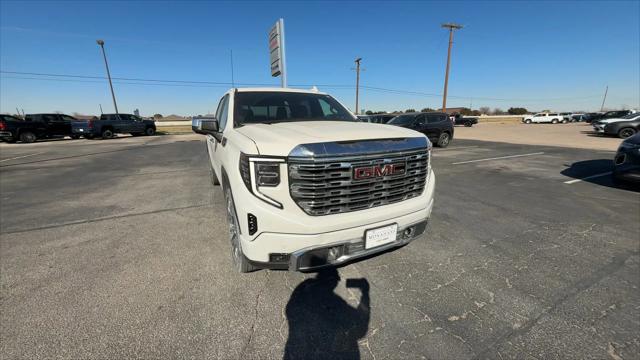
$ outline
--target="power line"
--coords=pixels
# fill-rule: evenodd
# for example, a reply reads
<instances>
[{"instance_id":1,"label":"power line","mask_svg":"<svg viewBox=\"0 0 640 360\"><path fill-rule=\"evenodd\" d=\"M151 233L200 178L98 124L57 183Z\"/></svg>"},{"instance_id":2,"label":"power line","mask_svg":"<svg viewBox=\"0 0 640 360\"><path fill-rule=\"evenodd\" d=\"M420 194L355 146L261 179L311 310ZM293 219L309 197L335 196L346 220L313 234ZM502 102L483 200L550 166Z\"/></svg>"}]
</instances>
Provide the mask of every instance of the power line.
<instances>
[{"instance_id":1,"label":"power line","mask_svg":"<svg viewBox=\"0 0 640 360\"><path fill-rule=\"evenodd\" d=\"M142 85L171 86L202 87L225 87L233 85L252 86L265 86L270 87L275 85L270 83L238 83L206 81L176 80L151 79L118 77L111 78L118 81L119 84ZM448 95L449 98L462 99L471 99L493 101L518 101L522 102L539 101L560 101L584 99L600 98L600 95L596 95L577 97L553 98L500 98L456 95ZM417 91L385 88L372 86L360 85L361 88L376 92L401 95L412 95L430 97L441 97L442 94ZM97 76L66 74L6 71L2 70L0 73L7 74L69 78L76 79L99 79L104 80L108 78L101 76ZM355 85L337 84L290 84L289 87L309 87L313 86L337 89L354 89ZM63 81L67 81L74 82L73 80L40 78L12 77L2 76L8 78L34 80ZM99 81L84 81L76 80L75 82L101 82Z\"/></svg>"}]
</instances>

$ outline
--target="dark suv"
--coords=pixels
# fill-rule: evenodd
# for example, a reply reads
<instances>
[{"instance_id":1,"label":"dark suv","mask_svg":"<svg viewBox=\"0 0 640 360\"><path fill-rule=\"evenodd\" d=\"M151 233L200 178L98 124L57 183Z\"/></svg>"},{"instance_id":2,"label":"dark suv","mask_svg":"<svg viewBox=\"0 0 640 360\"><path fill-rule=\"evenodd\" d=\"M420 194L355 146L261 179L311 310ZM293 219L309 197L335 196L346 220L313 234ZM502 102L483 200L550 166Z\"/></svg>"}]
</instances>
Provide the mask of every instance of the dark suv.
<instances>
[{"instance_id":1,"label":"dark suv","mask_svg":"<svg viewBox=\"0 0 640 360\"><path fill-rule=\"evenodd\" d=\"M447 147L453 138L454 131L454 127L452 122L449 118L448 114L440 112L430 112L428 113L410 113L397 116L387 123L390 125L395 125L415 130L426 135L432 143L439 147Z\"/></svg>"}]
</instances>

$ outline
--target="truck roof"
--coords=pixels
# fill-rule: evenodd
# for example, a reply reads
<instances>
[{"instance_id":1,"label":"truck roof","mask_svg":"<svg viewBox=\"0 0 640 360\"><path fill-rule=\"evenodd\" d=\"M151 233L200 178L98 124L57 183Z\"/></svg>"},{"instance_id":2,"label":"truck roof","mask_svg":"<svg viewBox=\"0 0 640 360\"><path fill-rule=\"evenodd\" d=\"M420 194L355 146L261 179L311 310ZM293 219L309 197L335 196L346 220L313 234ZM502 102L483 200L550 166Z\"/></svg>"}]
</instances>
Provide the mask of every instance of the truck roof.
<instances>
[{"instance_id":1,"label":"truck roof","mask_svg":"<svg viewBox=\"0 0 640 360\"><path fill-rule=\"evenodd\" d=\"M270 87L257 87L255 88L237 88L236 91L239 92L282 92L299 93L318 94L327 95L326 93L314 90L296 89L292 88Z\"/></svg>"}]
</instances>

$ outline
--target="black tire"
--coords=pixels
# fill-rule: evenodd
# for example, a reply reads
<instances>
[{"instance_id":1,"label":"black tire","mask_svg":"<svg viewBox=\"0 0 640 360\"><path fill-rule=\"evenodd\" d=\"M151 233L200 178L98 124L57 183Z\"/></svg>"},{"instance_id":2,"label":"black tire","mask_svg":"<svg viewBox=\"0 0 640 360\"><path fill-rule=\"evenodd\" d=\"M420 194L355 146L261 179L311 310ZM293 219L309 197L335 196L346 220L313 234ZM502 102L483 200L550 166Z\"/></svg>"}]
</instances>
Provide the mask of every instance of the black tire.
<instances>
[{"instance_id":1,"label":"black tire","mask_svg":"<svg viewBox=\"0 0 640 360\"><path fill-rule=\"evenodd\" d=\"M76 140L74 139L79 139L80 137L80 135L74 134L69 136L71 137L69 138Z\"/></svg>"},{"instance_id":2,"label":"black tire","mask_svg":"<svg viewBox=\"0 0 640 360\"><path fill-rule=\"evenodd\" d=\"M559 122L558 119L552 119L551 123L553 124L557 124Z\"/></svg>"},{"instance_id":3,"label":"black tire","mask_svg":"<svg viewBox=\"0 0 640 360\"><path fill-rule=\"evenodd\" d=\"M227 214L227 218L229 229L229 233L231 245L231 255L233 267L240 273L248 273L257 270L257 268L253 266L243 254L242 249L241 242L239 238L239 225L232 194L228 186L225 186L224 191Z\"/></svg>"},{"instance_id":4,"label":"black tire","mask_svg":"<svg viewBox=\"0 0 640 360\"><path fill-rule=\"evenodd\" d=\"M152 127L147 127L145 130L145 135L150 136L151 136L155 135L156 131L156 129Z\"/></svg>"},{"instance_id":5,"label":"black tire","mask_svg":"<svg viewBox=\"0 0 640 360\"><path fill-rule=\"evenodd\" d=\"M564 119L560 122L564 124L568 123L568 120Z\"/></svg>"},{"instance_id":6,"label":"black tire","mask_svg":"<svg viewBox=\"0 0 640 360\"><path fill-rule=\"evenodd\" d=\"M469 122L467 122L463 125L466 127L472 127L473 125L473 123Z\"/></svg>"},{"instance_id":7,"label":"black tire","mask_svg":"<svg viewBox=\"0 0 640 360\"><path fill-rule=\"evenodd\" d=\"M532 120L530 119L528 119L526 120L525 121L526 124L531 124L532 122Z\"/></svg>"},{"instance_id":8,"label":"black tire","mask_svg":"<svg viewBox=\"0 0 640 360\"><path fill-rule=\"evenodd\" d=\"M451 138L450 134L445 132L443 132L440 136L436 144L439 147L444 148L448 146L450 142Z\"/></svg>"},{"instance_id":9,"label":"black tire","mask_svg":"<svg viewBox=\"0 0 640 360\"><path fill-rule=\"evenodd\" d=\"M104 139L110 139L114 137L114 134L112 130L110 129L104 129L101 134L101 137Z\"/></svg>"},{"instance_id":10,"label":"black tire","mask_svg":"<svg viewBox=\"0 0 640 360\"><path fill-rule=\"evenodd\" d=\"M618 137L624 139L628 138L634 135L635 135L636 131L635 129L630 127L625 127L627 128L623 128L618 131Z\"/></svg>"},{"instance_id":11,"label":"black tire","mask_svg":"<svg viewBox=\"0 0 640 360\"><path fill-rule=\"evenodd\" d=\"M19 137L21 142L26 143L32 143L36 141L37 139L36 135L33 133L29 131L21 132Z\"/></svg>"}]
</instances>

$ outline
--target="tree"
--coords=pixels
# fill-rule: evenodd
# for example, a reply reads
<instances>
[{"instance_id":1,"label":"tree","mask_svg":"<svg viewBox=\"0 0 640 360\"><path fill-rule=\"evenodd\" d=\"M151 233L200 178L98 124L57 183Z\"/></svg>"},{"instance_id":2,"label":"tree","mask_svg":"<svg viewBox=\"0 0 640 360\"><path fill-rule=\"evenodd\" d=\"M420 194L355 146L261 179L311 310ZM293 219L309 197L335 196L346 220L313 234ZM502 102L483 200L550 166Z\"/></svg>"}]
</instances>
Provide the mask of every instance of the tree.
<instances>
[{"instance_id":1,"label":"tree","mask_svg":"<svg viewBox=\"0 0 640 360\"><path fill-rule=\"evenodd\" d=\"M482 115L480 111L476 110L473 110L471 113L472 116L478 116Z\"/></svg>"},{"instance_id":2,"label":"tree","mask_svg":"<svg viewBox=\"0 0 640 360\"><path fill-rule=\"evenodd\" d=\"M411 113L416 112L416 110L411 108L406 110L405 109L405 113Z\"/></svg>"},{"instance_id":3,"label":"tree","mask_svg":"<svg viewBox=\"0 0 640 360\"><path fill-rule=\"evenodd\" d=\"M519 107L513 108L515 107L511 107L506 111L511 115L523 115L528 113L528 112L526 108Z\"/></svg>"},{"instance_id":4,"label":"tree","mask_svg":"<svg viewBox=\"0 0 640 360\"><path fill-rule=\"evenodd\" d=\"M472 110L470 108L462 107L460 111L460 114L467 116L472 115Z\"/></svg>"},{"instance_id":5,"label":"tree","mask_svg":"<svg viewBox=\"0 0 640 360\"><path fill-rule=\"evenodd\" d=\"M480 107L479 110L481 114L490 114L490 108L485 106L486 107Z\"/></svg>"},{"instance_id":6,"label":"tree","mask_svg":"<svg viewBox=\"0 0 640 360\"><path fill-rule=\"evenodd\" d=\"M162 119L163 117L163 115L158 113L159 114L154 114L153 117L155 119Z\"/></svg>"},{"instance_id":7,"label":"tree","mask_svg":"<svg viewBox=\"0 0 640 360\"><path fill-rule=\"evenodd\" d=\"M368 110L364 113L367 115L372 115L375 113L373 111L369 110Z\"/></svg>"},{"instance_id":8,"label":"tree","mask_svg":"<svg viewBox=\"0 0 640 360\"><path fill-rule=\"evenodd\" d=\"M421 112L434 112L435 110L429 107L428 107L421 109Z\"/></svg>"},{"instance_id":9,"label":"tree","mask_svg":"<svg viewBox=\"0 0 640 360\"><path fill-rule=\"evenodd\" d=\"M502 109L498 108L494 108L493 113L493 115L504 115L505 113Z\"/></svg>"}]
</instances>

